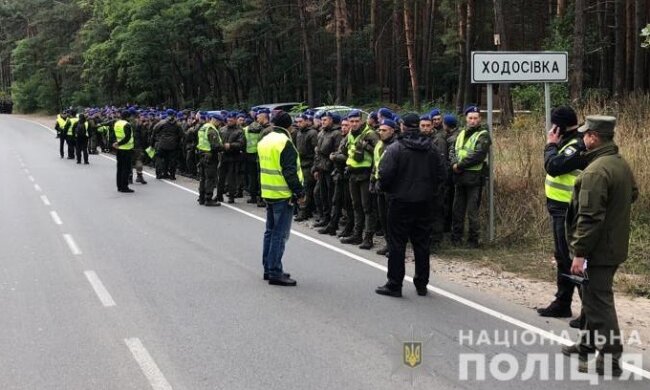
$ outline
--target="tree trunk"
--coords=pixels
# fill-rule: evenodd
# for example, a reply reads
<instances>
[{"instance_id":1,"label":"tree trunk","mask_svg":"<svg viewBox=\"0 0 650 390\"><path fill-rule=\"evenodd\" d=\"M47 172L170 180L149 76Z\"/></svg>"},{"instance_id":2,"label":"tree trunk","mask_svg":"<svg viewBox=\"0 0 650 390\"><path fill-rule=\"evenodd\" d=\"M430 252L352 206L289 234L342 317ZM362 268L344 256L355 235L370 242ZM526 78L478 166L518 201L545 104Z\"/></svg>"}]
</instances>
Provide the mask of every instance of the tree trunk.
<instances>
[{"instance_id":1,"label":"tree trunk","mask_svg":"<svg viewBox=\"0 0 650 390\"><path fill-rule=\"evenodd\" d=\"M307 83L307 102L308 106L313 107L315 103L314 101L313 84L313 79L312 64L311 51L307 31L307 26L305 14L306 3L305 0L299 0L298 5L299 11L300 27L303 46L305 57L305 75Z\"/></svg>"},{"instance_id":2,"label":"tree trunk","mask_svg":"<svg viewBox=\"0 0 650 390\"><path fill-rule=\"evenodd\" d=\"M566 12L567 0L558 0L557 5L557 17L562 18L564 17ZM577 0L575 1L579 1L581 0Z\"/></svg>"},{"instance_id":3,"label":"tree trunk","mask_svg":"<svg viewBox=\"0 0 650 390\"><path fill-rule=\"evenodd\" d=\"M465 104L476 103L475 100L474 88L471 84L471 67L468 62L471 57L471 52L474 46L475 14L475 10L476 0L467 0L467 7L466 34L465 55L466 62L465 71L465 93L464 102Z\"/></svg>"},{"instance_id":4,"label":"tree trunk","mask_svg":"<svg viewBox=\"0 0 650 390\"><path fill-rule=\"evenodd\" d=\"M462 112L465 103L464 100L466 92L466 70L467 66L466 49L466 26L465 28L467 6L465 1L459 1L456 5L456 9L458 21L458 51L459 59L458 82L458 88L456 96L456 112Z\"/></svg>"},{"instance_id":5,"label":"tree trunk","mask_svg":"<svg viewBox=\"0 0 650 390\"><path fill-rule=\"evenodd\" d=\"M623 95L625 87L625 52L626 48L625 35L625 0L615 0L615 48L614 71L614 97L620 97Z\"/></svg>"},{"instance_id":6,"label":"tree trunk","mask_svg":"<svg viewBox=\"0 0 650 390\"><path fill-rule=\"evenodd\" d=\"M412 97L414 108L418 111L420 107L419 88L418 77L416 65L414 38L411 0L404 0L403 6L404 16L404 28L406 43L407 54L412 92Z\"/></svg>"},{"instance_id":7,"label":"tree trunk","mask_svg":"<svg viewBox=\"0 0 650 390\"><path fill-rule=\"evenodd\" d=\"M394 0L393 5L393 40L394 66L394 86L395 90L394 97L395 102L401 103L403 95L402 90L403 86L402 73L402 69L403 65L402 60L402 54L401 47L402 49L401 32L402 30L400 21L402 17L400 10L401 10L401 0Z\"/></svg>"},{"instance_id":8,"label":"tree trunk","mask_svg":"<svg viewBox=\"0 0 650 390\"><path fill-rule=\"evenodd\" d=\"M642 29L646 26L645 21L645 12L646 0L635 0L635 42L634 49L635 47L634 62L634 82L633 87L635 92L642 92L645 84L645 74L644 69L645 51L641 49L641 44L643 43L643 39L640 34Z\"/></svg>"},{"instance_id":9,"label":"tree trunk","mask_svg":"<svg viewBox=\"0 0 650 390\"><path fill-rule=\"evenodd\" d=\"M509 84L499 84L498 91L498 99L501 112L500 121L502 126L509 126L512 122L514 115L512 100ZM498 48L499 51L505 51L509 50L509 42L507 32L505 25L503 5L503 0L493 0L494 8L494 21L495 31L500 37L500 45Z\"/></svg>"},{"instance_id":10,"label":"tree trunk","mask_svg":"<svg viewBox=\"0 0 650 390\"><path fill-rule=\"evenodd\" d=\"M634 87L634 69L636 46L635 48L636 40L634 4L632 0L626 0L626 52L626 65L625 69L626 77L626 91L632 91Z\"/></svg>"},{"instance_id":11,"label":"tree trunk","mask_svg":"<svg viewBox=\"0 0 650 390\"><path fill-rule=\"evenodd\" d=\"M573 45L571 70L569 80L570 94L571 100L577 101L582 97L583 77L584 43L585 39L584 35L585 31L585 20L584 16L585 6L585 0L575 0L574 43Z\"/></svg>"},{"instance_id":12,"label":"tree trunk","mask_svg":"<svg viewBox=\"0 0 650 390\"><path fill-rule=\"evenodd\" d=\"M334 12L335 22L336 55L336 81L335 102L339 105L342 100L343 96L343 70L342 47L343 32L342 29L344 28L342 6L341 2L345 0L335 0L335 8Z\"/></svg>"}]
</instances>

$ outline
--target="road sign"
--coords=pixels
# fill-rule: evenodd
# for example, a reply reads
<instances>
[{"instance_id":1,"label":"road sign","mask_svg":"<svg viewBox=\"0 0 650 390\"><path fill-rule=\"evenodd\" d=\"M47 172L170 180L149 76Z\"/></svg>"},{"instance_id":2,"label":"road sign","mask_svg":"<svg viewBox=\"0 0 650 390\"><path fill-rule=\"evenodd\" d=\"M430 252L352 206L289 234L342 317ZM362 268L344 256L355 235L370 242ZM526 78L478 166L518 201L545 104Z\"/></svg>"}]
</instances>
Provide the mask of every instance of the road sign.
<instances>
[{"instance_id":1,"label":"road sign","mask_svg":"<svg viewBox=\"0 0 650 390\"><path fill-rule=\"evenodd\" d=\"M490 51L482 52L472 52L472 83L515 83L538 82L566 82L568 78L568 52L500 52Z\"/></svg>"}]
</instances>

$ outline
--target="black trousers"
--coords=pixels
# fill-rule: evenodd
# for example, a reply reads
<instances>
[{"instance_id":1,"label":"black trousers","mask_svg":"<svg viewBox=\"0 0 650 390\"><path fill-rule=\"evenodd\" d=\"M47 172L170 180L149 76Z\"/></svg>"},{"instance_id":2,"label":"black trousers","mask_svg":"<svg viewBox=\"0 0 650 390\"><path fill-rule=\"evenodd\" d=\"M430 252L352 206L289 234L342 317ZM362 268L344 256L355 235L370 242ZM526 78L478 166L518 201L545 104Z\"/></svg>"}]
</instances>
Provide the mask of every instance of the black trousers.
<instances>
[{"instance_id":1,"label":"black trousers","mask_svg":"<svg viewBox=\"0 0 650 390\"><path fill-rule=\"evenodd\" d=\"M453 205L452 230L451 237L452 241L460 241L463 237L465 222L465 215L467 215L468 223L469 227L468 232L468 242L478 242L480 234L479 209L480 204L481 186L455 185L455 195Z\"/></svg>"},{"instance_id":2,"label":"black trousers","mask_svg":"<svg viewBox=\"0 0 650 390\"><path fill-rule=\"evenodd\" d=\"M318 190L320 196L322 211L322 217L326 220L331 220L332 202L334 195L334 181L330 171L319 170Z\"/></svg>"},{"instance_id":3,"label":"black trousers","mask_svg":"<svg viewBox=\"0 0 650 390\"><path fill-rule=\"evenodd\" d=\"M77 162L80 163L82 158L83 153L83 157L84 163L88 163L88 138L77 138L75 142L76 156Z\"/></svg>"},{"instance_id":4,"label":"black trousers","mask_svg":"<svg viewBox=\"0 0 650 390\"><path fill-rule=\"evenodd\" d=\"M380 192L376 194L376 198L379 224L384 232L388 231L387 230L387 222L388 202L385 193Z\"/></svg>"},{"instance_id":5,"label":"black trousers","mask_svg":"<svg viewBox=\"0 0 650 390\"><path fill-rule=\"evenodd\" d=\"M251 198L256 199L260 197L260 171L258 157L257 153L247 153L245 156L245 162L247 182L248 185L247 188Z\"/></svg>"},{"instance_id":6,"label":"black trousers","mask_svg":"<svg viewBox=\"0 0 650 390\"><path fill-rule=\"evenodd\" d=\"M228 197L234 198L239 188L239 173L240 161L224 161L222 160L219 166L218 189L218 195L222 196L227 193Z\"/></svg>"},{"instance_id":7,"label":"black trousers","mask_svg":"<svg viewBox=\"0 0 650 390\"><path fill-rule=\"evenodd\" d=\"M60 157L63 158L64 156L64 148L66 141L66 136L62 134L59 134L59 145Z\"/></svg>"},{"instance_id":8,"label":"black trousers","mask_svg":"<svg viewBox=\"0 0 650 390\"><path fill-rule=\"evenodd\" d=\"M190 175L197 175L197 160L195 150L194 148L190 149L185 150L185 159L187 171L185 172Z\"/></svg>"},{"instance_id":9,"label":"black trousers","mask_svg":"<svg viewBox=\"0 0 650 390\"><path fill-rule=\"evenodd\" d=\"M177 162L176 150L157 150L156 155L156 176L159 177L174 177L176 172Z\"/></svg>"},{"instance_id":10,"label":"black trousers","mask_svg":"<svg viewBox=\"0 0 650 390\"><path fill-rule=\"evenodd\" d=\"M69 159L73 159L75 156L75 140L74 136L67 136L66 134L65 139L67 145L68 157Z\"/></svg>"},{"instance_id":11,"label":"black trousers","mask_svg":"<svg viewBox=\"0 0 650 390\"><path fill-rule=\"evenodd\" d=\"M375 208L371 201L371 195L369 189L369 175L367 178L363 179L356 177L351 177L349 180L349 189L351 197L355 223L354 228L355 235L361 235L364 230L366 234L374 234L376 225Z\"/></svg>"},{"instance_id":12,"label":"black trousers","mask_svg":"<svg viewBox=\"0 0 650 390\"><path fill-rule=\"evenodd\" d=\"M396 288L401 288L405 274L405 255L407 241L411 242L415 258L415 268L414 283L418 288L428 285L430 268L429 257L429 251L432 221L432 213L433 207L432 202L417 202L409 203L390 200L388 205L387 220L387 243L389 252L387 277L389 285Z\"/></svg>"},{"instance_id":13,"label":"black trousers","mask_svg":"<svg viewBox=\"0 0 650 390\"><path fill-rule=\"evenodd\" d=\"M310 167L301 167L302 171L304 180L305 194L305 203L301 208L306 215L311 215L315 209L314 194L314 190L316 183L315 178L314 178Z\"/></svg>"},{"instance_id":14,"label":"black trousers","mask_svg":"<svg viewBox=\"0 0 650 390\"><path fill-rule=\"evenodd\" d=\"M117 170L116 181L118 190L128 189L128 182L129 178L132 174L132 150L122 150L118 149L116 153L117 166Z\"/></svg>"},{"instance_id":15,"label":"black trousers","mask_svg":"<svg viewBox=\"0 0 650 390\"><path fill-rule=\"evenodd\" d=\"M570 307L572 300L575 288L575 284L568 279L560 275L563 274L571 274L570 269L571 269L572 261L566 237L565 223L568 204L565 204L547 199L547 209L550 215L552 224L552 229L554 241L554 255L557 266L557 291L555 295L558 302Z\"/></svg>"}]
</instances>

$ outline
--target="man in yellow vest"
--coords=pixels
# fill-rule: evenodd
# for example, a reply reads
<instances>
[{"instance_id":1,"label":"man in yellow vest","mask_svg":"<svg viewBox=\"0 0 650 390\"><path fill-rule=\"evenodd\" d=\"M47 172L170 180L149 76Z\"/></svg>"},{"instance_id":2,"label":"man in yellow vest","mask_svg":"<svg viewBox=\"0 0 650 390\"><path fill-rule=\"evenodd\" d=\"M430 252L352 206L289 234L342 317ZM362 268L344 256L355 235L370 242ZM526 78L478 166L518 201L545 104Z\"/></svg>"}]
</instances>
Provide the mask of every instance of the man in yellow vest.
<instances>
[{"instance_id":1,"label":"man in yellow vest","mask_svg":"<svg viewBox=\"0 0 650 390\"><path fill-rule=\"evenodd\" d=\"M66 122L64 129L63 135L65 139L67 145L68 155L67 159L75 159L75 150L76 146L75 142L76 138L75 133L75 128L78 121L77 112L72 109L69 112L69 117Z\"/></svg>"},{"instance_id":2,"label":"man in yellow vest","mask_svg":"<svg viewBox=\"0 0 650 390\"><path fill-rule=\"evenodd\" d=\"M347 148L343 151L347 157L346 164L346 169L349 174L349 189L351 197L355 224L352 236L341 239L341 243L359 245L359 248L367 250L373 248L373 240L376 224L375 206L371 203L370 189L370 179L373 163L374 148L379 139L378 134L371 129L362 126L361 119L361 114L359 110L353 110L348 115L348 121L350 125L350 132L346 139Z\"/></svg>"},{"instance_id":3,"label":"man in yellow vest","mask_svg":"<svg viewBox=\"0 0 650 390\"><path fill-rule=\"evenodd\" d=\"M54 127L57 133L56 137L59 138L59 144L60 158L63 159L64 157L64 152L65 138L66 140L65 133L65 128L67 123L68 117L68 110L66 110L61 113L57 115L56 122Z\"/></svg>"},{"instance_id":4,"label":"man in yellow vest","mask_svg":"<svg viewBox=\"0 0 650 390\"><path fill-rule=\"evenodd\" d=\"M121 119L114 122L111 131L112 146L116 150L117 170L116 180L118 192L127 193L132 193L135 191L128 187L128 181L132 174L132 155L134 144L133 130L128 120L132 114L128 109L121 112Z\"/></svg>"},{"instance_id":5,"label":"man in yellow vest","mask_svg":"<svg viewBox=\"0 0 650 390\"><path fill-rule=\"evenodd\" d=\"M546 145L544 153L544 165L547 175L545 181L545 192L547 200L547 209L551 217L554 242L554 255L557 267L557 289L554 301L547 307L536 310L542 317L572 317L571 305L575 284L561 274L569 275L572 261L569 251L565 227L566 216L576 179L587 165L587 161L583 154L586 150L581 134L577 131L578 127L577 115L571 107L557 107L551 114L552 129L548 132Z\"/></svg>"},{"instance_id":6,"label":"man in yellow vest","mask_svg":"<svg viewBox=\"0 0 650 390\"><path fill-rule=\"evenodd\" d=\"M266 230L264 234L263 251L264 280L268 280L270 285L293 286L297 284L283 269L282 260L286 242L289 238L295 201L300 205L304 204L304 192L303 179L298 152L287 129L293 123L291 118L286 112L281 112L274 117L272 121L274 128L260 140L257 146L260 165L260 173L261 195L267 205Z\"/></svg>"},{"instance_id":7,"label":"man in yellow vest","mask_svg":"<svg viewBox=\"0 0 650 390\"><path fill-rule=\"evenodd\" d=\"M467 214L469 228L467 244L472 248L477 248L479 244L480 229L479 216L480 196L486 169L486 163L491 143L491 139L487 128L481 125L480 110L475 106L470 106L465 110L466 126L458 135L451 160L455 190L455 195L453 205L452 228L451 236L452 244L459 245L462 239L464 232L465 215Z\"/></svg>"},{"instance_id":8,"label":"man in yellow vest","mask_svg":"<svg viewBox=\"0 0 650 390\"><path fill-rule=\"evenodd\" d=\"M220 202L213 199L214 195L214 190L217 184L219 159L219 152L223 151L223 145L217 125L221 119L219 115L214 113L208 115L208 122L202 125L197 133L196 149L198 153L199 195L198 201L200 205L210 206L208 207L220 206Z\"/></svg>"}]
</instances>

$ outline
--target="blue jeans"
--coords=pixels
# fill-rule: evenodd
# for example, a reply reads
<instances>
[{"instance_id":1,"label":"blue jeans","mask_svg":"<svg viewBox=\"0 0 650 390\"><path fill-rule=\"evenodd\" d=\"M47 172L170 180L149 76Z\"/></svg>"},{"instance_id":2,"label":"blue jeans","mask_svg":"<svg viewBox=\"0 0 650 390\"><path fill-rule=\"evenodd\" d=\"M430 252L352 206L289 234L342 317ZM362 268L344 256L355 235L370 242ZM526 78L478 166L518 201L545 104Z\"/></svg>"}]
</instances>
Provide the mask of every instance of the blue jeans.
<instances>
[{"instance_id":1,"label":"blue jeans","mask_svg":"<svg viewBox=\"0 0 650 390\"><path fill-rule=\"evenodd\" d=\"M280 278L283 274L282 258L285 250L285 244L289 237L290 233L293 214L293 206L289 204L288 199L276 202L267 202L267 207L266 230L264 234L263 253L263 259L264 273L269 275L269 278Z\"/></svg>"}]
</instances>

